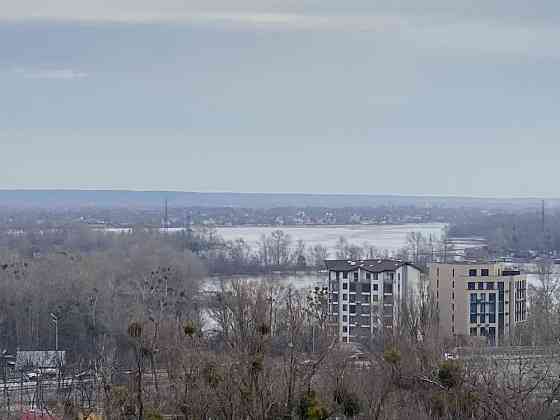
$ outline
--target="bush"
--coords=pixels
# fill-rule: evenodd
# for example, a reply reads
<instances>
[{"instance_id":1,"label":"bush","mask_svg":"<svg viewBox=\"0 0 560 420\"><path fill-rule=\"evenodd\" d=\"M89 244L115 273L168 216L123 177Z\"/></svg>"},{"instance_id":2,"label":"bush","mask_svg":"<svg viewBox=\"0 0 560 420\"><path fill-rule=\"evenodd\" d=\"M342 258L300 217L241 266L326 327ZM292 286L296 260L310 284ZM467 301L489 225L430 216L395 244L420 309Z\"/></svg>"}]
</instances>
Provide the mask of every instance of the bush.
<instances>
[{"instance_id":1,"label":"bush","mask_svg":"<svg viewBox=\"0 0 560 420\"><path fill-rule=\"evenodd\" d=\"M189 337L193 337L197 332L197 330L196 326L194 322L189 320L185 322L183 329L184 334Z\"/></svg>"},{"instance_id":2,"label":"bush","mask_svg":"<svg viewBox=\"0 0 560 420\"><path fill-rule=\"evenodd\" d=\"M330 413L320 400L317 397L315 391L310 392L305 394L301 399L299 405L299 414L301 420L326 420L330 417Z\"/></svg>"},{"instance_id":3,"label":"bush","mask_svg":"<svg viewBox=\"0 0 560 420\"><path fill-rule=\"evenodd\" d=\"M398 364L401 360L401 355L398 349L394 348L389 348L391 349L386 349L384 353L384 360L388 363L394 365Z\"/></svg>"},{"instance_id":4,"label":"bush","mask_svg":"<svg viewBox=\"0 0 560 420\"><path fill-rule=\"evenodd\" d=\"M153 409L147 409L144 414L144 419L147 420L161 420L165 419L163 417L157 410Z\"/></svg>"},{"instance_id":5,"label":"bush","mask_svg":"<svg viewBox=\"0 0 560 420\"><path fill-rule=\"evenodd\" d=\"M445 361L440 365L438 373L438 378L441 384L446 387L450 389L458 386L462 383L464 374L462 365L455 361Z\"/></svg>"}]
</instances>

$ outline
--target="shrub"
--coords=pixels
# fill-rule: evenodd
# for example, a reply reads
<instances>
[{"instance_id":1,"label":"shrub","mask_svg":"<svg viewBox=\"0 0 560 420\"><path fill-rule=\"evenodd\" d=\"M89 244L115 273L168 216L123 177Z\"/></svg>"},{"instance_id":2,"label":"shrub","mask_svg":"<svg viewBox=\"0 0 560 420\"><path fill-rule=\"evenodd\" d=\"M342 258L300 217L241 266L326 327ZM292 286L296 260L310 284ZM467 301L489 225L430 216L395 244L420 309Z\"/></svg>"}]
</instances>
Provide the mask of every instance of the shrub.
<instances>
[{"instance_id":1,"label":"shrub","mask_svg":"<svg viewBox=\"0 0 560 420\"><path fill-rule=\"evenodd\" d=\"M315 391L310 392L305 394L301 399L299 405L299 413L301 420L326 420L330 417L330 413L320 400L317 397Z\"/></svg>"},{"instance_id":2,"label":"shrub","mask_svg":"<svg viewBox=\"0 0 560 420\"><path fill-rule=\"evenodd\" d=\"M438 379L442 385L448 388L453 388L458 386L462 383L463 379L463 368L461 364L455 361L445 361L440 365L438 373Z\"/></svg>"},{"instance_id":3,"label":"shrub","mask_svg":"<svg viewBox=\"0 0 560 420\"><path fill-rule=\"evenodd\" d=\"M401 360L401 355L398 349L394 348L389 348L391 349L386 349L384 353L384 360L388 363L394 365L398 364Z\"/></svg>"},{"instance_id":4,"label":"shrub","mask_svg":"<svg viewBox=\"0 0 560 420\"><path fill-rule=\"evenodd\" d=\"M186 321L183 327L183 331L185 335L189 337L193 337L197 332L197 330L196 326L194 322L189 320L190 321Z\"/></svg>"}]
</instances>

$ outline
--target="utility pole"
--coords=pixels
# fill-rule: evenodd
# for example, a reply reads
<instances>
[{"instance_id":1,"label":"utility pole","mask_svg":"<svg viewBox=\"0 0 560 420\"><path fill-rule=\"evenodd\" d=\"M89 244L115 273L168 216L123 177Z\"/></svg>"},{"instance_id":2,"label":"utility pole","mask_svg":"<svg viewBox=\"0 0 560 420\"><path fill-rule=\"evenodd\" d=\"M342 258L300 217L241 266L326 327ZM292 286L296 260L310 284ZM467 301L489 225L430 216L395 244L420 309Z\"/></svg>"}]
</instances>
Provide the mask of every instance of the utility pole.
<instances>
[{"instance_id":1,"label":"utility pole","mask_svg":"<svg viewBox=\"0 0 560 420\"><path fill-rule=\"evenodd\" d=\"M547 251L546 237L545 212L545 200L542 200L541 217L542 238L543 252L546 253Z\"/></svg>"},{"instance_id":2,"label":"utility pole","mask_svg":"<svg viewBox=\"0 0 560 420\"><path fill-rule=\"evenodd\" d=\"M164 202L164 208L163 227L165 232L166 232L169 226L168 206L168 202L167 197Z\"/></svg>"},{"instance_id":3,"label":"utility pole","mask_svg":"<svg viewBox=\"0 0 560 420\"><path fill-rule=\"evenodd\" d=\"M53 313L50 313L51 320L55 326L55 349L58 353L58 316Z\"/></svg>"}]
</instances>

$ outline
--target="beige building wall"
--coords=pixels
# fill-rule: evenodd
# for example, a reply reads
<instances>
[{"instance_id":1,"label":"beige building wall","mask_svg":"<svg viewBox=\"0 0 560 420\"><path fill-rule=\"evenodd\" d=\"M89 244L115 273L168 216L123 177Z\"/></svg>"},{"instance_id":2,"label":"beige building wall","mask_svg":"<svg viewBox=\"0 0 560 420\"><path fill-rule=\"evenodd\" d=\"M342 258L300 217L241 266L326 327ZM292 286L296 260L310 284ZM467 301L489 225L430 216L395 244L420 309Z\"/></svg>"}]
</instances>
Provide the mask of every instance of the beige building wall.
<instances>
[{"instance_id":1,"label":"beige building wall","mask_svg":"<svg viewBox=\"0 0 560 420\"><path fill-rule=\"evenodd\" d=\"M504 265L499 263L475 264L444 264L436 263L429 266L429 280L430 290L434 295L439 315L440 327L440 332L443 336L450 337L465 336L478 337L492 334L493 339L488 341L493 344L504 340L499 337L509 338L514 329L515 325L526 320L526 277L509 269Z\"/></svg>"}]
</instances>

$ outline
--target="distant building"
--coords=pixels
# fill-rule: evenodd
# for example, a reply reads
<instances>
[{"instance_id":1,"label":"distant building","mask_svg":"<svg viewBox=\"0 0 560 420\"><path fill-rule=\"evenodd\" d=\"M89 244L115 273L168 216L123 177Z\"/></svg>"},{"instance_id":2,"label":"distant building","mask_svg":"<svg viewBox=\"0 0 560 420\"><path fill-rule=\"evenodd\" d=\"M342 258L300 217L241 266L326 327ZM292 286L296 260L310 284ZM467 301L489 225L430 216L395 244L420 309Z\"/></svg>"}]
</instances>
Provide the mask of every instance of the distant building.
<instances>
[{"instance_id":1,"label":"distant building","mask_svg":"<svg viewBox=\"0 0 560 420\"><path fill-rule=\"evenodd\" d=\"M439 316L439 323L440 333L448 337L468 336L473 337L480 337L492 346L501 344L509 338L515 332L515 327L527 319L527 281L526 276L515 270L508 269L506 265L501 263L473 264L466 263L446 264L434 263L429 266L430 289L434 295Z\"/></svg>"},{"instance_id":2,"label":"distant building","mask_svg":"<svg viewBox=\"0 0 560 420\"><path fill-rule=\"evenodd\" d=\"M397 326L400 304L418 288L421 281L422 271L412 264L398 260L375 259L371 260L325 260L328 272L329 306L329 313L337 334L341 342L347 343L364 341L381 332L383 328L391 330Z\"/></svg>"}]
</instances>

